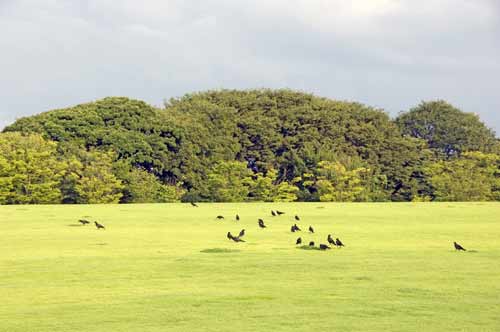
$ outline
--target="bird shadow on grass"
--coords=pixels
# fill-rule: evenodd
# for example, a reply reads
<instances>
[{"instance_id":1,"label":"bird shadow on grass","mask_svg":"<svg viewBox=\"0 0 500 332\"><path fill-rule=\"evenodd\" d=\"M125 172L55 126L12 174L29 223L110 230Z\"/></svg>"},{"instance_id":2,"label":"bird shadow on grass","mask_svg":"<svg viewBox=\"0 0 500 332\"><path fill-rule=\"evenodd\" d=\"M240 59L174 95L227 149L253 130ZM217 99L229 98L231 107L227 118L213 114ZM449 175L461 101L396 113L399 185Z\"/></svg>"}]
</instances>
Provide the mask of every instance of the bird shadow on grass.
<instances>
[{"instance_id":1,"label":"bird shadow on grass","mask_svg":"<svg viewBox=\"0 0 500 332\"><path fill-rule=\"evenodd\" d=\"M242 251L240 250L235 249L219 248L208 248L210 249L206 249L199 251L202 253L234 253Z\"/></svg>"},{"instance_id":2,"label":"bird shadow on grass","mask_svg":"<svg viewBox=\"0 0 500 332\"><path fill-rule=\"evenodd\" d=\"M359 277L354 277L354 280L361 281L372 281L373 279L373 278L366 276L357 276Z\"/></svg>"},{"instance_id":3,"label":"bird shadow on grass","mask_svg":"<svg viewBox=\"0 0 500 332\"><path fill-rule=\"evenodd\" d=\"M310 250L323 251L318 248L320 247L316 247L305 245L297 247L297 249L306 250Z\"/></svg>"}]
</instances>

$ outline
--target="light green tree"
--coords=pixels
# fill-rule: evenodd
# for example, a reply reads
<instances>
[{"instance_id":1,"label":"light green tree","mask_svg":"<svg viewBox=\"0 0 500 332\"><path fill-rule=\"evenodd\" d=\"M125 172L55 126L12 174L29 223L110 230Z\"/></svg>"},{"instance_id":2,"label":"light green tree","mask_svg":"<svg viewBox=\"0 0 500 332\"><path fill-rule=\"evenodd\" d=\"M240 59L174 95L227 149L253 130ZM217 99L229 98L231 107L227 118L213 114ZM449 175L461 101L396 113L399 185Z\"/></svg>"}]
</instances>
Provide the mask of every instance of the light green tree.
<instances>
[{"instance_id":1,"label":"light green tree","mask_svg":"<svg viewBox=\"0 0 500 332\"><path fill-rule=\"evenodd\" d=\"M245 163L236 161L219 161L214 166L208 175L208 187L211 200L219 202L238 202L246 200L248 197L252 183L252 172L247 168Z\"/></svg>"},{"instance_id":2,"label":"light green tree","mask_svg":"<svg viewBox=\"0 0 500 332\"><path fill-rule=\"evenodd\" d=\"M338 162L324 161L319 162L317 171L318 175L315 184L318 196L320 201L344 201L348 202L361 200L368 189L367 184L367 176L369 173L369 169L362 167L351 170L348 170L345 166Z\"/></svg>"},{"instance_id":3,"label":"light green tree","mask_svg":"<svg viewBox=\"0 0 500 332\"><path fill-rule=\"evenodd\" d=\"M433 190L433 196L436 201L473 201L496 200L500 199L499 191L500 187L500 156L493 154L487 154L479 152L468 152L462 154L461 158L457 158L446 161L438 161L425 168L425 173Z\"/></svg>"},{"instance_id":4,"label":"light green tree","mask_svg":"<svg viewBox=\"0 0 500 332\"><path fill-rule=\"evenodd\" d=\"M113 173L113 165L112 163L114 155L112 152L100 152L93 150L91 151L82 153L82 167L81 172L75 186L75 190L78 196L77 203L92 204L99 204L118 203L122 195L123 184Z\"/></svg>"},{"instance_id":5,"label":"light green tree","mask_svg":"<svg viewBox=\"0 0 500 332\"><path fill-rule=\"evenodd\" d=\"M160 183L154 175L142 169L138 169L134 168L129 172L125 181L124 196L124 201L128 203L174 202L178 202L185 192L182 188L181 183L174 185L167 185Z\"/></svg>"},{"instance_id":6,"label":"light green tree","mask_svg":"<svg viewBox=\"0 0 500 332\"><path fill-rule=\"evenodd\" d=\"M275 202L289 202L297 200L297 194L299 190L297 187L287 182L283 182L277 183L278 173L274 168L270 168L265 175L262 173L257 173L253 178L250 196L256 201Z\"/></svg>"},{"instance_id":7,"label":"light green tree","mask_svg":"<svg viewBox=\"0 0 500 332\"><path fill-rule=\"evenodd\" d=\"M23 135L19 133L5 133L0 135L0 204L47 204L60 203L61 199L61 192L59 188L59 182L63 174L66 164L58 159L56 150L57 146L55 142L49 142L43 139L40 135L36 134Z\"/></svg>"}]
</instances>

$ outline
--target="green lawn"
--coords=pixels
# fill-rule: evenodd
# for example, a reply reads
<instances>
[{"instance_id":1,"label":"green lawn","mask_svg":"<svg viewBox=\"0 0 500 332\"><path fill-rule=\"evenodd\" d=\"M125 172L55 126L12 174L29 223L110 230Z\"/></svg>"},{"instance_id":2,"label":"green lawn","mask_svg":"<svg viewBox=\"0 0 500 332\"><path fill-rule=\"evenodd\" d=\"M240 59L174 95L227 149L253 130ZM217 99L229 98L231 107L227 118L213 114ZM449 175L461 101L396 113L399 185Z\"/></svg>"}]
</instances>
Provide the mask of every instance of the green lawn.
<instances>
[{"instance_id":1,"label":"green lawn","mask_svg":"<svg viewBox=\"0 0 500 332\"><path fill-rule=\"evenodd\" d=\"M0 206L0 332L112 331L474 331L500 331L500 203L468 203L333 204L327 203L251 204L200 204L199 208L184 204L81 206ZM296 249L295 242L297 235L289 232L295 212L301 215L302 239L325 243L328 232L341 238L347 247L324 252ZM227 230L237 234L242 227L247 230L246 243L234 243L226 239ZM103 223L107 229L98 231L93 225L77 226L77 219L85 216ZM470 251L454 252L452 243L455 239ZM258 228L256 220L263 217L269 228L263 230ZM284 210L286 214L280 217L271 217L270 209ZM310 224L316 228L316 235L304 232ZM219 213L227 217L221 222L214 220ZM242 220L236 224L234 214L238 212Z\"/></svg>"}]
</instances>

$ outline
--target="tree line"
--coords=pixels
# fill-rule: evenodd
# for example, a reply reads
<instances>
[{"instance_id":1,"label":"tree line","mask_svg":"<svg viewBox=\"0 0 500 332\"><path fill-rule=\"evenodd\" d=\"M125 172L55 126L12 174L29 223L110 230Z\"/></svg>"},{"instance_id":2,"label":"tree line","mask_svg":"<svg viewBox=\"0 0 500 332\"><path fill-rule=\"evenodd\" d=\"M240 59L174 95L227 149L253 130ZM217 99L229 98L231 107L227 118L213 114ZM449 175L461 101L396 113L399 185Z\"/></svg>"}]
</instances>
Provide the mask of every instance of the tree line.
<instances>
[{"instance_id":1,"label":"tree line","mask_svg":"<svg viewBox=\"0 0 500 332\"><path fill-rule=\"evenodd\" d=\"M493 132L475 115L463 112L444 101L423 102L392 120L384 111L358 103L333 100L295 91L261 89L257 90L220 90L190 94L170 100L162 107L154 107L144 102L122 97L113 97L19 119L0 133L0 204L75 204L198 201L234 202L245 201L328 201L351 202L382 201L461 201L500 200L500 143Z\"/></svg>"}]
</instances>

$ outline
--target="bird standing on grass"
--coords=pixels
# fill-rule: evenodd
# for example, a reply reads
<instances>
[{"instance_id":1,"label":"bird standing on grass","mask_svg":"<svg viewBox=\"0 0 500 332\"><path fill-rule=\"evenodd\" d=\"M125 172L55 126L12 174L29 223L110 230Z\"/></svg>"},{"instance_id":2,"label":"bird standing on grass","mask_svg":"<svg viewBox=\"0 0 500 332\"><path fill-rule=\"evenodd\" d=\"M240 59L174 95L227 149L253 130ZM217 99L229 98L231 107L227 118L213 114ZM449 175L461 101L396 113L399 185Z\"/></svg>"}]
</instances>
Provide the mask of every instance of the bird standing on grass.
<instances>
[{"instance_id":1,"label":"bird standing on grass","mask_svg":"<svg viewBox=\"0 0 500 332\"><path fill-rule=\"evenodd\" d=\"M225 219L224 218L224 216L220 215L219 215L215 218L219 220Z\"/></svg>"},{"instance_id":2,"label":"bird standing on grass","mask_svg":"<svg viewBox=\"0 0 500 332\"><path fill-rule=\"evenodd\" d=\"M238 237L243 237L245 234L245 229L242 229L240 232Z\"/></svg>"},{"instance_id":3,"label":"bird standing on grass","mask_svg":"<svg viewBox=\"0 0 500 332\"><path fill-rule=\"evenodd\" d=\"M308 229L310 233L314 233L314 230L312 226L309 226L309 229Z\"/></svg>"},{"instance_id":4,"label":"bird standing on grass","mask_svg":"<svg viewBox=\"0 0 500 332\"><path fill-rule=\"evenodd\" d=\"M454 242L454 246L455 250L460 251L466 251L466 249L461 246L461 245L456 242Z\"/></svg>"},{"instance_id":5,"label":"bird standing on grass","mask_svg":"<svg viewBox=\"0 0 500 332\"><path fill-rule=\"evenodd\" d=\"M302 244L302 240L300 236L298 239L297 237L296 244L297 245L298 245Z\"/></svg>"},{"instance_id":6,"label":"bird standing on grass","mask_svg":"<svg viewBox=\"0 0 500 332\"><path fill-rule=\"evenodd\" d=\"M333 240L333 237L332 239L331 234L328 234L327 240L330 245L336 246L335 240Z\"/></svg>"},{"instance_id":7,"label":"bird standing on grass","mask_svg":"<svg viewBox=\"0 0 500 332\"><path fill-rule=\"evenodd\" d=\"M335 240L336 246L343 247L344 245L340 240L339 238L336 238L336 242Z\"/></svg>"},{"instance_id":8,"label":"bird standing on grass","mask_svg":"<svg viewBox=\"0 0 500 332\"><path fill-rule=\"evenodd\" d=\"M297 215L295 215L295 220L300 221L300 217Z\"/></svg>"},{"instance_id":9,"label":"bird standing on grass","mask_svg":"<svg viewBox=\"0 0 500 332\"><path fill-rule=\"evenodd\" d=\"M190 204L194 207L198 207L198 205L194 202L190 202Z\"/></svg>"},{"instance_id":10,"label":"bird standing on grass","mask_svg":"<svg viewBox=\"0 0 500 332\"><path fill-rule=\"evenodd\" d=\"M234 237L229 231L227 234L227 238L235 242L246 242L243 240L238 236L239 237Z\"/></svg>"},{"instance_id":11,"label":"bird standing on grass","mask_svg":"<svg viewBox=\"0 0 500 332\"><path fill-rule=\"evenodd\" d=\"M237 222L238 220L239 222L240 218L238 214L237 213L235 218Z\"/></svg>"},{"instance_id":12,"label":"bird standing on grass","mask_svg":"<svg viewBox=\"0 0 500 332\"><path fill-rule=\"evenodd\" d=\"M291 227L294 227L295 231L301 231L301 229L295 224Z\"/></svg>"},{"instance_id":13,"label":"bird standing on grass","mask_svg":"<svg viewBox=\"0 0 500 332\"><path fill-rule=\"evenodd\" d=\"M322 244L320 244L319 248L321 249L319 250L324 250L331 249L328 245Z\"/></svg>"},{"instance_id":14,"label":"bird standing on grass","mask_svg":"<svg viewBox=\"0 0 500 332\"><path fill-rule=\"evenodd\" d=\"M90 222L89 221L84 219L80 219L79 222L83 225L89 224Z\"/></svg>"},{"instance_id":15,"label":"bird standing on grass","mask_svg":"<svg viewBox=\"0 0 500 332\"><path fill-rule=\"evenodd\" d=\"M272 216L276 216L276 214L272 209L271 212Z\"/></svg>"},{"instance_id":16,"label":"bird standing on grass","mask_svg":"<svg viewBox=\"0 0 500 332\"><path fill-rule=\"evenodd\" d=\"M278 210L276 210L277 215L281 215L286 213Z\"/></svg>"},{"instance_id":17,"label":"bird standing on grass","mask_svg":"<svg viewBox=\"0 0 500 332\"><path fill-rule=\"evenodd\" d=\"M265 225L263 220L261 219L259 219L258 222L259 227L262 228L266 228L266 225Z\"/></svg>"},{"instance_id":18,"label":"bird standing on grass","mask_svg":"<svg viewBox=\"0 0 500 332\"><path fill-rule=\"evenodd\" d=\"M315 244L314 241L310 241L309 244L310 247L314 247Z\"/></svg>"},{"instance_id":19,"label":"bird standing on grass","mask_svg":"<svg viewBox=\"0 0 500 332\"><path fill-rule=\"evenodd\" d=\"M291 227L291 231L292 233L296 231L295 227L293 224Z\"/></svg>"},{"instance_id":20,"label":"bird standing on grass","mask_svg":"<svg viewBox=\"0 0 500 332\"><path fill-rule=\"evenodd\" d=\"M101 224L95 221L96 222L94 222L97 229L105 229L105 227Z\"/></svg>"}]
</instances>

